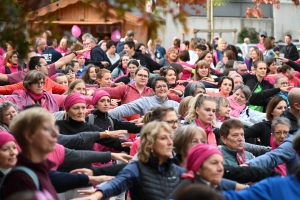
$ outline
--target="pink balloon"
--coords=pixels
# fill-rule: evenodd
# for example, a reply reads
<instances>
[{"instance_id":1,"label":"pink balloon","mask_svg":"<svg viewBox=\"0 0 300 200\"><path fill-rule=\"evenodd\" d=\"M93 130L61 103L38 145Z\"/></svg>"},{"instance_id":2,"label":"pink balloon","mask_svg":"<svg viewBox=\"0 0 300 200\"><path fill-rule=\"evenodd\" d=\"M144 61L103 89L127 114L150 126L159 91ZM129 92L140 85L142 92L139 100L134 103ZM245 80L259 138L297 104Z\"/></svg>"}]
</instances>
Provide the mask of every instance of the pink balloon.
<instances>
[{"instance_id":1,"label":"pink balloon","mask_svg":"<svg viewBox=\"0 0 300 200\"><path fill-rule=\"evenodd\" d=\"M111 39L115 42L118 42L121 38L121 34L119 30L114 30L116 31L113 31L111 35Z\"/></svg>"},{"instance_id":2,"label":"pink balloon","mask_svg":"<svg viewBox=\"0 0 300 200\"><path fill-rule=\"evenodd\" d=\"M72 35L75 37L79 37L81 34L81 30L77 25L73 25L72 29L71 30Z\"/></svg>"}]
</instances>

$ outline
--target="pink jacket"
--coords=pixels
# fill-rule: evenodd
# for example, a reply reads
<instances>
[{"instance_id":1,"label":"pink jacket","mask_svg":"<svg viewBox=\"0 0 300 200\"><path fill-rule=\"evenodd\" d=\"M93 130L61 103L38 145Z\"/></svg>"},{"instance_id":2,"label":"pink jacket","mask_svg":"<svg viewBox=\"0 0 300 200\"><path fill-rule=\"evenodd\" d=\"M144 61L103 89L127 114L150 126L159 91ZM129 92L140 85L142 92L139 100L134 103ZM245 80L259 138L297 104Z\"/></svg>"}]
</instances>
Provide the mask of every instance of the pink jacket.
<instances>
[{"instance_id":1,"label":"pink jacket","mask_svg":"<svg viewBox=\"0 0 300 200\"><path fill-rule=\"evenodd\" d=\"M192 73L189 71L184 69L184 67L182 69L182 73L183 73L180 80L187 80L192 77ZM190 67L195 69L196 65L197 64L192 64L192 65L188 63L184 62L176 62L177 64L181 64L179 65Z\"/></svg>"},{"instance_id":2,"label":"pink jacket","mask_svg":"<svg viewBox=\"0 0 300 200\"><path fill-rule=\"evenodd\" d=\"M281 164L275 167L274 169L275 171L280 173L282 176L286 176L287 175L286 172L286 164L284 163L282 164ZM275 142L272 136L270 138L270 144L272 148L272 150L276 149L279 145Z\"/></svg>"},{"instance_id":3,"label":"pink jacket","mask_svg":"<svg viewBox=\"0 0 300 200\"><path fill-rule=\"evenodd\" d=\"M104 87L99 89L102 90L103 90L109 93L110 94L112 99L121 99L121 103L124 104L130 103L131 102L141 97L153 94L153 90L151 88L147 87L145 87L141 95L138 90L136 88L135 83L131 83L133 84L119 86L114 88Z\"/></svg>"},{"instance_id":4,"label":"pink jacket","mask_svg":"<svg viewBox=\"0 0 300 200\"><path fill-rule=\"evenodd\" d=\"M65 149L63 145L56 143L56 147L54 151L50 152L47 156L47 160L48 159L54 163L55 163L55 166L50 170L58 170L56 169L60 166L59 165L63 164L65 156Z\"/></svg>"}]
</instances>

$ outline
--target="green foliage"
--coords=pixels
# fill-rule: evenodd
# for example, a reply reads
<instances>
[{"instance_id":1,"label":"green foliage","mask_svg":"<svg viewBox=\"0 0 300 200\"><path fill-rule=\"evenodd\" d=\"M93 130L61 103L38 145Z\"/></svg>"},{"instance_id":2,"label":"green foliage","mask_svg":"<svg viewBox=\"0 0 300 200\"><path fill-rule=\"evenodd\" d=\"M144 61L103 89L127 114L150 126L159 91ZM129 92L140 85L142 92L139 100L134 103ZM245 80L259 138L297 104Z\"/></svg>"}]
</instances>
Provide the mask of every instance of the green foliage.
<instances>
[{"instance_id":1,"label":"green foliage","mask_svg":"<svg viewBox=\"0 0 300 200\"><path fill-rule=\"evenodd\" d=\"M254 29L256 28L248 28L244 27L244 29L243 27L238 35L238 43L242 43L244 42L244 38L248 37L250 39L250 43L258 43L258 35L259 33Z\"/></svg>"}]
</instances>

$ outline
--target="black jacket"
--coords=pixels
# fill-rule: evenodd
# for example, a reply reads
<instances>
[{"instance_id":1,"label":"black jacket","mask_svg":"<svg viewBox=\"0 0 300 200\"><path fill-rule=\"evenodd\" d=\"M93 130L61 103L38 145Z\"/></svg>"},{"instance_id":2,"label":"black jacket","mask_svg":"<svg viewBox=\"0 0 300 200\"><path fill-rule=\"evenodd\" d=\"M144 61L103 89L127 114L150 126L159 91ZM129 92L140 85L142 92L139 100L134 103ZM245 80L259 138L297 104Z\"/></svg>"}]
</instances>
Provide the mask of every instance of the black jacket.
<instances>
[{"instance_id":1,"label":"black jacket","mask_svg":"<svg viewBox=\"0 0 300 200\"><path fill-rule=\"evenodd\" d=\"M298 124L298 120L293 114L289 112L289 109L286 109L281 116L284 117L288 118L290 120L291 124L290 132L288 133L293 134L295 132L297 132L299 128Z\"/></svg>"},{"instance_id":2,"label":"black jacket","mask_svg":"<svg viewBox=\"0 0 300 200\"><path fill-rule=\"evenodd\" d=\"M140 133L141 129L141 127L137 127L134 123L127 122L125 121L121 121L110 117L113 123L113 126L108 118L108 113L104 113L98 110L96 110L93 112L94 118L94 124L104 130L128 130L129 133ZM87 116L86 121L88 121L88 117Z\"/></svg>"},{"instance_id":3,"label":"black jacket","mask_svg":"<svg viewBox=\"0 0 300 200\"><path fill-rule=\"evenodd\" d=\"M252 92L252 94L249 100L249 104L253 105L262 106L264 107L264 112L266 108L271 98L272 97L281 91L280 90L279 88L274 88L272 84L269 82L265 80L263 80L259 83L257 78L256 75L248 74L244 74L246 75L242 75L243 79L245 85L249 86L249 87ZM254 93L254 91L258 85L259 84L260 84L262 89L262 91L257 93Z\"/></svg>"},{"instance_id":4,"label":"black jacket","mask_svg":"<svg viewBox=\"0 0 300 200\"><path fill-rule=\"evenodd\" d=\"M151 73L155 70L160 70L160 69L162 66L154 61L149 57L145 55L139 51L135 51L135 54L131 57L134 59L138 60L140 63L140 65L145 67L148 68Z\"/></svg>"},{"instance_id":5,"label":"black jacket","mask_svg":"<svg viewBox=\"0 0 300 200\"><path fill-rule=\"evenodd\" d=\"M250 127L246 127L244 128L244 132L245 138L260 138L261 145L268 146L270 146L271 128L271 122L269 121L264 121L257 123Z\"/></svg>"},{"instance_id":6,"label":"black jacket","mask_svg":"<svg viewBox=\"0 0 300 200\"><path fill-rule=\"evenodd\" d=\"M101 68L105 68L104 67L101 63L101 61L105 61L109 63L109 65L105 67L110 67L111 65L111 63L105 52L106 51L103 51L98 45L96 46L91 50L90 54L90 58L89 60L87 59L85 64L87 65L88 64L95 64L93 65L97 66Z\"/></svg>"},{"instance_id":7,"label":"black jacket","mask_svg":"<svg viewBox=\"0 0 300 200\"><path fill-rule=\"evenodd\" d=\"M284 58L290 59L290 60L294 61L299 59L299 56L297 48L297 47L292 43L290 44L285 47Z\"/></svg>"},{"instance_id":8,"label":"black jacket","mask_svg":"<svg viewBox=\"0 0 300 200\"><path fill-rule=\"evenodd\" d=\"M56 62L57 61L61 58L62 58L62 54L54 49L53 47L48 47L43 53L42 55L45 59L47 62L47 64L51 64Z\"/></svg>"}]
</instances>

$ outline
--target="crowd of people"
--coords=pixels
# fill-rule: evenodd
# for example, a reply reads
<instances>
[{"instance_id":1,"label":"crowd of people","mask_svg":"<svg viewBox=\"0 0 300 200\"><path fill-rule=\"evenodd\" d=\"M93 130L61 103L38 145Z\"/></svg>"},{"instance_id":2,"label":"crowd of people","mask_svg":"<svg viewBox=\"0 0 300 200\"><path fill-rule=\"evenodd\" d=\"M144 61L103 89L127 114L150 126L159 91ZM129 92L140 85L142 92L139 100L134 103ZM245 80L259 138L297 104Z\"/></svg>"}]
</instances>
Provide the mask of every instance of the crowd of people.
<instances>
[{"instance_id":1,"label":"crowd of people","mask_svg":"<svg viewBox=\"0 0 300 200\"><path fill-rule=\"evenodd\" d=\"M152 200L173 199L177 200L210 199L246 200L253 199L297 199L300 195L300 135L298 121L300 114L300 66L297 62L299 55L290 35L285 36L286 45L283 57L279 57L279 50L274 44L275 38L268 36L266 30L259 33L259 44L248 49L249 39L245 38L241 55L236 46L227 43L226 39L215 37L213 45L204 39L193 38L189 41L182 41L175 36L171 47L163 48L161 39L149 40L146 45L136 40L134 31L129 30L119 42L114 42L107 33L102 40L87 32L70 45L67 37L63 37L58 44L51 31L47 30L36 41L36 46L29 50L23 61L18 59L17 45L12 41L7 41L6 50L2 49L0 59L0 199L19 199L60 200L69 199L86 200L107 199L113 197L117 200L130 199L134 200L147 199Z\"/></svg>"}]
</instances>

